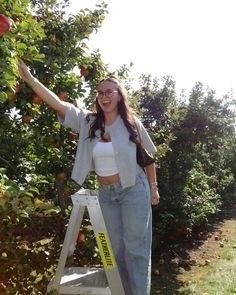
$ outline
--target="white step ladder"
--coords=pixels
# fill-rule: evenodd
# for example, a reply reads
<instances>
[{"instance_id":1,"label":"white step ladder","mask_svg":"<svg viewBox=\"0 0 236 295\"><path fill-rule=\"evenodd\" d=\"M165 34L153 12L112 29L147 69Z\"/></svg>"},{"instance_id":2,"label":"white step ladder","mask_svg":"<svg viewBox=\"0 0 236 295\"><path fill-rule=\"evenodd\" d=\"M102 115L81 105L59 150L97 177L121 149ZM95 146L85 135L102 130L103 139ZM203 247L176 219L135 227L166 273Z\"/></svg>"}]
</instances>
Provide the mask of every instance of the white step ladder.
<instances>
[{"instance_id":1,"label":"white step ladder","mask_svg":"<svg viewBox=\"0 0 236 295\"><path fill-rule=\"evenodd\" d=\"M69 295L69 294L88 295L125 295L119 273L110 243L100 205L98 199L97 191L91 190L81 190L71 196L72 197L73 207L70 218L64 241L59 260L55 276L49 284L47 289L47 293ZM68 256L72 256L74 252L77 239L85 210L85 207L87 207L90 219L94 232L102 260L104 268L70 267L65 267L66 261Z\"/></svg>"}]
</instances>

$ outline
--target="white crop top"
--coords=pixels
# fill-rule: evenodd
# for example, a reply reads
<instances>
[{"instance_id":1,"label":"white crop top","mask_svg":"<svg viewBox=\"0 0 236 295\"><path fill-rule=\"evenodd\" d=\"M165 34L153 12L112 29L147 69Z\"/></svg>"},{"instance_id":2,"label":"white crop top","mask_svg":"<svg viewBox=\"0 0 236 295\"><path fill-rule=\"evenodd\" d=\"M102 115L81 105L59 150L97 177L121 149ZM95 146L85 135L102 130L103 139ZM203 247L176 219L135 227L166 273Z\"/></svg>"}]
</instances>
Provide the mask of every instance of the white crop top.
<instances>
[{"instance_id":1,"label":"white crop top","mask_svg":"<svg viewBox=\"0 0 236 295\"><path fill-rule=\"evenodd\" d=\"M93 149L93 156L95 171L97 175L102 176L108 176L113 175L118 173L118 171L115 159L113 146L112 142L97 142Z\"/></svg>"}]
</instances>

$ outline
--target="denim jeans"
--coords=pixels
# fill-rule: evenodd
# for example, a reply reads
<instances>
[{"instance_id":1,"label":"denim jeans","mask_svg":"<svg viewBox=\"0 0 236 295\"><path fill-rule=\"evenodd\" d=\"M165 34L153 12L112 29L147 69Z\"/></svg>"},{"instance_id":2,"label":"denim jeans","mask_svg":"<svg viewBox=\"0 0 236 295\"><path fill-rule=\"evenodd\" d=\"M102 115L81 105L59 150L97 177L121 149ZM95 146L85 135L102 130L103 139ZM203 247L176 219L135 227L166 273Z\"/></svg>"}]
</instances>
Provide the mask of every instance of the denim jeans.
<instances>
[{"instance_id":1,"label":"denim jeans","mask_svg":"<svg viewBox=\"0 0 236 295\"><path fill-rule=\"evenodd\" d=\"M126 295L150 295L151 273L151 250L152 228L152 216L150 195L150 191L146 175L143 171L136 178L136 182L134 186L123 189L119 181L111 185L100 185L99 192L99 200L102 211L114 254Z\"/></svg>"}]
</instances>

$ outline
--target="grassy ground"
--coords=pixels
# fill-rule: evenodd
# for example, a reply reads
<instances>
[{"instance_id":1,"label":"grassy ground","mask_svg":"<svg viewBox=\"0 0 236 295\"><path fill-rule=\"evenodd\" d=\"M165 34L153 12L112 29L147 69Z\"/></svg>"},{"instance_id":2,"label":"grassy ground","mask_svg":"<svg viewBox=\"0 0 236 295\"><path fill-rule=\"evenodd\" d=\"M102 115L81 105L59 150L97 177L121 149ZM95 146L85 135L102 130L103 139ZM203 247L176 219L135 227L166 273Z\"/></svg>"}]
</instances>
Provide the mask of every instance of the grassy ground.
<instances>
[{"instance_id":1,"label":"grassy ground","mask_svg":"<svg viewBox=\"0 0 236 295\"><path fill-rule=\"evenodd\" d=\"M176 245L166 250L161 259L157 261L154 260L153 269L152 290L151 294L172 295L178 294L181 295L230 295L236 294L236 206L226 210L208 227L207 231L202 232L198 239L181 245Z\"/></svg>"}]
</instances>

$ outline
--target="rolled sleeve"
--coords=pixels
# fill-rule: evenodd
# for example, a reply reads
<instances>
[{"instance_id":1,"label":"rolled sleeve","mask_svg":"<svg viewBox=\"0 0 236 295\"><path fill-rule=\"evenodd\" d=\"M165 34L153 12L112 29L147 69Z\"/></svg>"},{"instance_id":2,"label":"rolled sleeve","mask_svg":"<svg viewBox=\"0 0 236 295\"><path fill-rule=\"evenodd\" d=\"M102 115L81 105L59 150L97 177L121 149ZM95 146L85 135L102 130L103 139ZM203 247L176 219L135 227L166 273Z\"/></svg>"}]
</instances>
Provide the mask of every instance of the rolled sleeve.
<instances>
[{"instance_id":1,"label":"rolled sleeve","mask_svg":"<svg viewBox=\"0 0 236 295\"><path fill-rule=\"evenodd\" d=\"M76 107L73 105L69 103L66 103L67 108L66 112L65 117L64 119L58 115L58 119L60 123L64 126L72 129L73 131L78 132L80 131L80 128L82 120L84 120L88 112L88 111L81 108Z\"/></svg>"},{"instance_id":2,"label":"rolled sleeve","mask_svg":"<svg viewBox=\"0 0 236 295\"><path fill-rule=\"evenodd\" d=\"M137 117L136 119L136 123L139 129L140 134L143 144L144 148L150 153L154 153L156 152L156 148L150 136L140 120Z\"/></svg>"}]
</instances>

